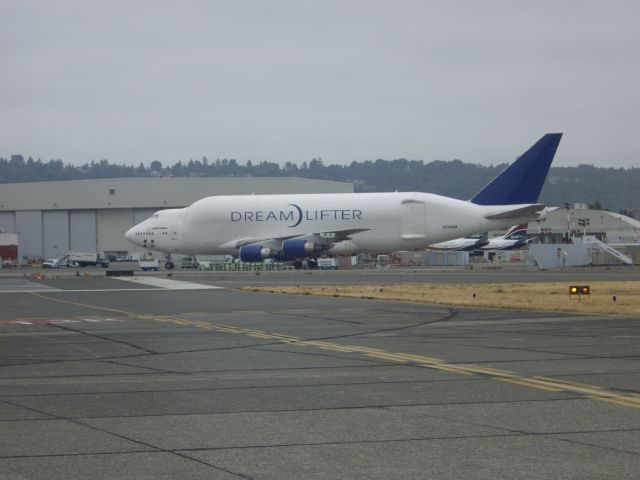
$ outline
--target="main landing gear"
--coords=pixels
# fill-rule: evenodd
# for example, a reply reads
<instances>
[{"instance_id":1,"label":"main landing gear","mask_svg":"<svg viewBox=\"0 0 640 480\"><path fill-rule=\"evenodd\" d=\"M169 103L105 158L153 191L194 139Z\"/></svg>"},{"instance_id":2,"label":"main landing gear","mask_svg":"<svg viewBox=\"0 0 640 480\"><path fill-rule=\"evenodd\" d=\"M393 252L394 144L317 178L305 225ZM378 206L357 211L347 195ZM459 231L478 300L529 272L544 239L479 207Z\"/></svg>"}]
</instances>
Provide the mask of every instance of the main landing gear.
<instances>
[{"instance_id":1,"label":"main landing gear","mask_svg":"<svg viewBox=\"0 0 640 480\"><path fill-rule=\"evenodd\" d=\"M302 259L297 259L293 262L294 268L295 269L297 270L302 269L317 269L318 267L317 259L309 258L310 259L304 258Z\"/></svg>"},{"instance_id":2,"label":"main landing gear","mask_svg":"<svg viewBox=\"0 0 640 480\"><path fill-rule=\"evenodd\" d=\"M170 254L165 257L166 260L165 265L165 269L170 270L174 269L175 266Z\"/></svg>"}]
</instances>

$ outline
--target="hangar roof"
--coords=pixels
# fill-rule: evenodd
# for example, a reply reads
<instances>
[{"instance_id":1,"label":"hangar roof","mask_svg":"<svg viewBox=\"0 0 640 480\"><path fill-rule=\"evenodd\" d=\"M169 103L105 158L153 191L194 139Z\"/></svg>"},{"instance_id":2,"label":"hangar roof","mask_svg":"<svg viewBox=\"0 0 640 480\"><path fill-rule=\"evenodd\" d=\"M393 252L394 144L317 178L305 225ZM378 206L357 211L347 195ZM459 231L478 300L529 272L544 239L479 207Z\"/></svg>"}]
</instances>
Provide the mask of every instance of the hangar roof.
<instances>
[{"instance_id":1,"label":"hangar roof","mask_svg":"<svg viewBox=\"0 0 640 480\"><path fill-rule=\"evenodd\" d=\"M127 178L0 184L0 211L41 210L145 208L184 207L199 199L214 195L265 194L288 193L353 193L353 184L326 180L318 180L289 177L162 177L160 178Z\"/></svg>"},{"instance_id":2,"label":"hangar roof","mask_svg":"<svg viewBox=\"0 0 640 480\"><path fill-rule=\"evenodd\" d=\"M640 222L636 219L617 213L603 210L581 209L577 209L573 208L568 210L563 208L560 208L549 213L545 219L541 221L541 226L561 230L567 230L567 225L575 227L578 231L584 229L576 226L579 220L588 219L589 221L587 228L587 232L595 232L614 229L640 229Z\"/></svg>"}]
</instances>

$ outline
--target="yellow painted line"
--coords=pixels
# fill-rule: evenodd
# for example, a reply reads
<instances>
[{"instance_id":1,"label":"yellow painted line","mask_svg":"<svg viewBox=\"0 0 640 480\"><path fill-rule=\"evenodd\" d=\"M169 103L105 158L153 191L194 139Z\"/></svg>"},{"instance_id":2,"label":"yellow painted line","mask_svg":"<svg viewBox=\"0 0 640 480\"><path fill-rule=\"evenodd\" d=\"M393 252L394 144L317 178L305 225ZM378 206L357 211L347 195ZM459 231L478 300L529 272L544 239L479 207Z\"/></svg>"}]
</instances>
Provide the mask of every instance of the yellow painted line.
<instances>
[{"instance_id":1,"label":"yellow painted line","mask_svg":"<svg viewBox=\"0 0 640 480\"><path fill-rule=\"evenodd\" d=\"M426 361L431 362L443 362L443 360L438 358L432 357L413 354L400 353L406 358L412 359L418 362L422 362Z\"/></svg>"},{"instance_id":2,"label":"yellow painted line","mask_svg":"<svg viewBox=\"0 0 640 480\"><path fill-rule=\"evenodd\" d=\"M412 354L389 352L381 349L358 346L353 346L330 342L306 340L288 335L230 326L230 325L208 323L203 321L193 321L169 316L145 314L140 314L112 308L103 307L49 297L35 292L28 292L32 295L45 300L116 313L139 319L156 321L181 325L227 333L239 334L258 338L276 340L286 344L302 347L315 347L321 349L351 353L359 353L374 358L382 359L404 364L409 363L415 363L423 367L463 375L481 374L503 382L554 392L569 392L583 395L587 398L632 408L640 408L640 394L618 394L603 387L540 376L528 377L522 376L510 371L497 369L471 364L452 364L437 358Z\"/></svg>"},{"instance_id":3,"label":"yellow painted line","mask_svg":"<svg viewBox=\"0 0 640 480\"><path fill-rule=\"evenodd\" d=\"M367 347L358 346L352 348L356 349L361 352L366 353L385 353L385 351L380 349L375 348L371 348Z\"/></svg>"},{"instance_id":4,"label":"yellow painted line","mask_svg":"<svg viewBox=\"0 0 640 480\"><path fill-rule=\"evenodd\" d=\"M242 329L242 332L247 333L256 333L265 334L266 332L250 329ZM271 335L270 333L269 335Z\"/></svg>"},{"instance_id":5,"label":"yellow painted line","mask_svg":"<svg viewBox=\"0 0 640 480\"><path fill-rule=\"evenodd\" d=\"M531 377L538 380L564 384L573 386L584 387L590 388L603 389L603 387L594 386L578 382L563 380L565 379L557 379L546 377L539 376Z\"/></svg>"},{"instance_id":6,"label":"yellow painted line","mask_svg":"<svg viewBox=\"0 0 640 480\"><path fill-rule=\"evenodd\" d=\"M634 405L640 408L640 400L634 395L630 395L616 394L612 392L606 392L606 393L591 395L586 395L589 397L593 397L599 399L614 399L625 402L625 403Z\"/></svg>"},{"instance_id":7,"label":"yellow painted line","mask_svg":"<svg viewBox=\"0 0 640 480\"><path fill-rule=\"evenodd\" d=\"M442 361L429 359L428 357L421 358L415 355L409 355L402 353L397 353L399 354L394 354L396 357L406 362L418 363L422 364L423 363L434 364L439 363L443 363Z\"/></svg>"},{"instance_id":8,"label":"yellow painted line","mask_svg":"<svg viewBox=\"0 0 640 480\"><path fill-rule=\"evenodd\" d=\"M491 368L487 367L470 364L465 367L470 371L487 374L488 375L503 375L507 376L516 374L513 371L496 369Z\"/></svg>"},{"instance_id":9,"label":"yellow painted line","mask_svg":"<svg viewBox=\"0 0 640 480\"><path fill-rule=\"evenodd\" d=\"M334 347L323 347L326 349L343 353L353 353L351 350L342 348Z\"/></svg>"},{"instance_id":10,"label":"yellow painted line","mask_svg":"<svg viewBox=\"0 0 640 480\"><path fill-rule=\"evenodd\" d=\"M49 301L53 301L61 303L71 304L72 305L84 307L92 309L96 309L113 312L120 313L128 316L135 315L133 313L121 310L110 308L100 307L98 306L69 301L60 299L48 297L35 292L28 292L32 295Z\"/></svg>"},{"instance_id":11,"label":"yellow painted line","mask_svg":"<svg viewBox=\"0 0 640 480\"><path fill-rule=\"evenodd\" d=\"M492 372L482 370L482 369L478 367L474 367L473 365L455 365L455 367L458 371L467 373L468 374L480 374L492 376L496 376L496 374Z\"/></svg>"},{"instance_id":12,"label":"yellow painted line","mask_svg":"<svg viewBox=\"0 0 640 480\"><path fill-rule=\"evenodd\" d=\"M587 396L587 398L606 402L627 407L640 409L640 403L627 402L624 398L613 398L607 397L591 396Z\"/></svg>"},{"instance_id":13,"label":"yellow painted line","mask_svg":"<svg viewBox=\"0 0 640 480\"><path fill-rule=\"evenodd\" d=\"M471 373L459 370L453 366L449 366L445 364L434 364L424 363L419 365L426 368L439 370L468 376L472 375Z\"/></svg>"},{"instance_id":14,"label":"yellow painted line","mask_svg":"<svg viewBox=\"0 0 640 480\"><path fill-rule=\"evenodd\" d=\"M250 336L254 338L268 339L272 339L272 337L268 335L259 334L255 333L247 333L246 335Z\"/></svg>"},{"instance_id":15,"label":"yellow painted line","mask_svg":"<svg viewBox=\"0 0 640 480\"><path fill-rule=\"evenodd\" d=\"M557 392L562 391L562 389L545 386L528 381L526 379L506 378L497 378L498 381L521 385L524 386L531 387L548 391Z\"/></svg>"},{"instance_id":16,"label":"yellow painted line","mask_svg":"<svg viewBox=\"0 0 640 480\"><path fill-rule=\"evenodd\" d=\"M585 387L563 383L551 381L543 381L531 379L531 380L541 384L549 386L553 388L559 388L566 391L588 395L603 396L605 391L607 396L611 395L616 396L622 396L612 392L608 392L604 389L600 387L592 387L594 386Z\"/></svg>"},{"instance_id":17,"label":"yellow painted line","mask_svg":"<svg viewBox=\"0 0 640 480\"><path fill-rule=\"evenodd\" d=\"M296 337L284 334L278 333L280 334L274 334L280 338L286 339L299 340L299 337Z\"/></svg>"},{"instance_id":18,"label":"yellow painted line","mask_svg":"<svg viewBox=\"0 0 640 480\"><path fill-rule=\"evenodd\" d=\"M338 348L347 350L349 352L354 352L355 350L351 347L333 343L318 341L309 341L299 340L299 342L308 346L314 346L320 348Z\"/></svg>"},{"instance_id":19,"label":"yellow painted line","mask_svg":"<svg viewBox=\"0 0 640 480\"><path fill-rule=\"evenodd\" d=\"M347 347L341 347L337 345L327 345L323 346L318 346L318 348L327 349L329 349L335 351L339 351L345 353L354 353L352 349L350 349Z\"/></svg>"},{"instance_id":20,"label":"yellow painted line","mask_svg":"<svg viewBox=\"0 0 640 480\"><path fill-rule=\"evenodd\" d=\"M406 363L407 361L391 353L386 354L380 353L368 353L364 355L374 358L378 358L383 359L390 360L401 363Z\"/></svg>"}]
</instances>

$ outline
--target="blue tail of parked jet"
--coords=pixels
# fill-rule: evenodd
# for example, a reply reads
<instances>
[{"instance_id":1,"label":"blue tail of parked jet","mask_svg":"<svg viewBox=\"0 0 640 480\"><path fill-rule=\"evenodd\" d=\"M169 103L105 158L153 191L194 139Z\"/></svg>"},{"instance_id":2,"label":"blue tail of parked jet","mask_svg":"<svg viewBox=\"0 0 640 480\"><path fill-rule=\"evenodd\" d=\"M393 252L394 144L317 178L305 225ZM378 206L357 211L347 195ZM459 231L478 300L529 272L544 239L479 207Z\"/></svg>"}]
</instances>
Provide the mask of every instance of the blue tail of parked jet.
<instances>
[{"instance_id":1,"label":"blue tail of parked jet","mask_svg":"<svg viewBox=\"0 0 640 480\"><path fill-rule=\"evenodd\" d=\"M562 133L550 133L545 135L535 144L472 198L471 202L480 205L503 205L536 203L562 136Z\"/></svg>"}]
</instances>

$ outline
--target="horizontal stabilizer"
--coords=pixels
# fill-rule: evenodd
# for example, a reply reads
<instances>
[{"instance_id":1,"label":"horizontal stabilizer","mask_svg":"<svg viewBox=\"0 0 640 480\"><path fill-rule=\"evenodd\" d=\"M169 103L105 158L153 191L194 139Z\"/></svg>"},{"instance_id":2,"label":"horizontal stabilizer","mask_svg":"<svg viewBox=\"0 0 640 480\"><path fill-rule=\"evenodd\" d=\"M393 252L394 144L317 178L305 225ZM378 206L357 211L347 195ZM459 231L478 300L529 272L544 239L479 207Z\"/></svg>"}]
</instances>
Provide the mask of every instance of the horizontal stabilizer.
<instances>
[{"instance_id":1,"label":"horizontal stabilizer","mask_svg":"<svg viewBox=\"0 0 640 480\"><path fill-rule=\"evenodd\" d=\"M484 216L487 219L494 220L511 219L509 218L519 219L525 217L529 217L533 219L537 218L539 213L545 208L545 204L534 204L530 205L522 206L508 210L495 213L491 213Z\"/></svg>"}]
</instances>

